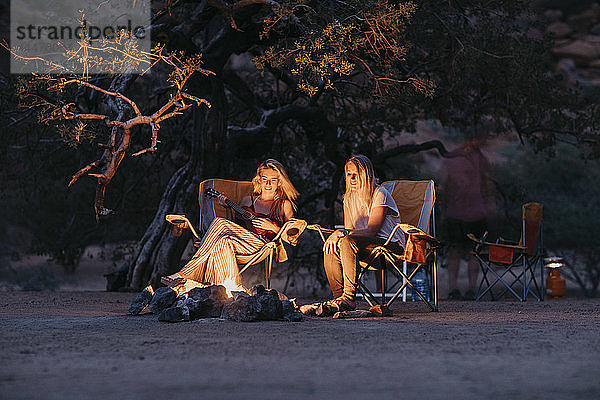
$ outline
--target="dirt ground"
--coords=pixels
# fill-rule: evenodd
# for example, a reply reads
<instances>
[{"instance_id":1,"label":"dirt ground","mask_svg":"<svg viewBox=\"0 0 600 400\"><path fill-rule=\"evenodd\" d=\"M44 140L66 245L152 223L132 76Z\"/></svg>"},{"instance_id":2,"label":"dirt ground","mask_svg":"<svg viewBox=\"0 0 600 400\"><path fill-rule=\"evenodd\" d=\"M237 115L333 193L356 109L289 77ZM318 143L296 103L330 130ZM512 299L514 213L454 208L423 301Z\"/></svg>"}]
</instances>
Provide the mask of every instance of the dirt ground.
<instances>
[{"instance_id":1,"label":"dirt ground","mask_svg":"<svg viewBox=\"0 0 600 400\"><path fill-rule=\"evenodd\" d=\"M393 317L347 320L308 318L301 322L269 322L239 323L212 319L173 324L158 322L155 315L128 316L125 311L136 293L78 292L0 292L0 399L131 399L200 398L290 399L309 398L346 399L356 398L495 399L529 398L534 399L600 399L600 299L568 299L521 303L514 301L484 302L440 302L440 313L429 312L422 304L396 303Z\"/></svg>"}]
</instances>

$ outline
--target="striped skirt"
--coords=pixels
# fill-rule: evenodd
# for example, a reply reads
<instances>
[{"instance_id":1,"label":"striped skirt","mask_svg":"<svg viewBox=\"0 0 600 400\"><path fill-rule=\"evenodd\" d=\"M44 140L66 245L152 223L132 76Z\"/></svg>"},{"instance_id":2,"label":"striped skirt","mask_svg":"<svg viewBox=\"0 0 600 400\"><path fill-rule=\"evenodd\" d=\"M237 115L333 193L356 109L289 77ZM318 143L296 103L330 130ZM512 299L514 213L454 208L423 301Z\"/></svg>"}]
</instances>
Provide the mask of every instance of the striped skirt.
<instances>
[{"instance_id":1,"label":"striped skirt","mask_svg":"<svg viewBox=\"0 0 600 400\"><path fill-rule=\"evenodd\" d=\"M229 220L217 217L211 224L203 238L199 248L191 260L177 273L169 277L181 277L203 283L222 284L228 278L235 280L236 284L242 284L239 275L238 262L243 263L249 261L252 255L261 249L268 241L235 223Z\"/></svg>"}]
</instances>

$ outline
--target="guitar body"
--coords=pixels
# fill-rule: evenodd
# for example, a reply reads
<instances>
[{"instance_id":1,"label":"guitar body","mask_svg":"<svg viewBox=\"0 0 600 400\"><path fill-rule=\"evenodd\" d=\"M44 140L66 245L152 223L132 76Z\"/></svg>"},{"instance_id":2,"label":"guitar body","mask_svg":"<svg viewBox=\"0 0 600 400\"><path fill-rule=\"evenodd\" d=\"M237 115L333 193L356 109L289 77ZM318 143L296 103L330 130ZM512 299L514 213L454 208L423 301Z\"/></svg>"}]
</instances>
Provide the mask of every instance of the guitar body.
<instances>
[{"instance_id":1,"label":"guitar body","mask_svg":"<svg viewBox=\"0 0 600 400\"><path fill-rule=\"evenodd\" d=\"M275 232L254 227L251 222L252 219L259 217L268 219L279 227L281 227L280 223L271 219L266 214L257 213L249 207L246 206L242 207L228 199L224 202L234 210L236 214L241 220L243 226L250 231L267 238L268 240L272 240L276 236ZM207 188L205 191L205 195L216 198L222 194L212 188Z\"/></svg>"},{"instance_id":2,"label":"guitar body","mask_svg":"<svg viewBox=\"0 0 600 400\"><path fill-rule=\"evenodd\" d=\"M276 236L275 232L258 228L256 228L252 225L251 220L244 219L246 229L250 230L252 232L265 237L270 240L271 240ZM245 206L241 207L254 217L252 218L259 217L268 219L279 227L282 226L276 221L271 220L267 215L261 213L257 213L249 207Z\"/></svg>"}]
</instances>

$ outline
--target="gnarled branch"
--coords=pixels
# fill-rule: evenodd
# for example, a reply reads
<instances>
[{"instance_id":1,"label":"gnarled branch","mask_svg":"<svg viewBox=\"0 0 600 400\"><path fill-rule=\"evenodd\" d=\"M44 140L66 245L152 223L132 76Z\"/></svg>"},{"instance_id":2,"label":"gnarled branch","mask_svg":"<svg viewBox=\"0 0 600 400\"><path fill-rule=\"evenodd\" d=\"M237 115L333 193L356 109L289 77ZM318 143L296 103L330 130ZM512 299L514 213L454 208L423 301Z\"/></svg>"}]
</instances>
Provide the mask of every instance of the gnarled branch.
<instances>
[{"instance_id":1,"label":"gnarled branch","mask_svg":"<svg viewBox=\"0 0 600 400\"><path fill-rule=\"evenodd\" d=\"M150 147L134 153L133 157L149 152L154 152L157 148L160 122L183 113L188 108L195 104L199 106L203 104L210 108L210 104L208 101L183 92L184 84L195 71L199 71L206 75L213 73L198 67L187 72L178 83L176 92L158 111L148 116L142 115L136 103L121 93L103 89L97 86L78 79L73 79L63 82L63 84L78 84L109 96L122 100L132 108L136 116L124 122L110 119L107 115L93 114L76 114L68 111L69 105L60 108L63 118L75 120L104 120L107 126L112 128L109 143L103 146L105 150L99 159L89 164L74 174L68 186L73 185L80 177L86 173L98 179L95 202L96 218L110 214L111 210L104 208L104 201L105 189L118 169L125 155L131 144L131 130L134 126L143 125L149 125L152 132ZM99 167L105 165L101 173L88 173L93 169ZM186 104L183 99L192 101Z\"/></svg>"}]
</instances>

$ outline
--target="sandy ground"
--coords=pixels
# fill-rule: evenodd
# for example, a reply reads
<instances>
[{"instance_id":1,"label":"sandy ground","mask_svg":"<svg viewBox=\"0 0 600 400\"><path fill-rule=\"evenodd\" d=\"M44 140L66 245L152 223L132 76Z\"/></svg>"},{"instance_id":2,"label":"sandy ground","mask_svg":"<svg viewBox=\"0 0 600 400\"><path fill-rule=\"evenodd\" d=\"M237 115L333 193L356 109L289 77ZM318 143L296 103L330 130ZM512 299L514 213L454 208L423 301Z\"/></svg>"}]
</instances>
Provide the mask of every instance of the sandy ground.
<instances>
[{"instance_id":1,"label":"sandy ground","mask_svg":"<svg viewBox=\"0 0 600 400\"><path fill-rule=\"evenodd\" d=\"M174 324L158 322L155 315L128 316L126 310L135 293L87 292L0 292L0 399L126 399L203 398L285 399L308 398L345 399L354 398L493 399L529 398L534 399L600 399L600 299L568 299L521 303L513 301L487 302L441 302L438 313L428 312L422 304L396 303L394 317L346 320L308 318L298 323L276 322L238 323L213 319Z\"/></svg>"}]
</instances>

